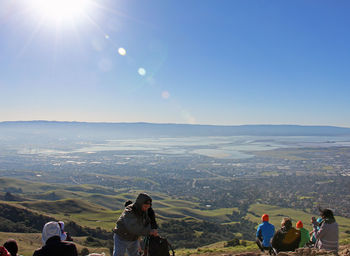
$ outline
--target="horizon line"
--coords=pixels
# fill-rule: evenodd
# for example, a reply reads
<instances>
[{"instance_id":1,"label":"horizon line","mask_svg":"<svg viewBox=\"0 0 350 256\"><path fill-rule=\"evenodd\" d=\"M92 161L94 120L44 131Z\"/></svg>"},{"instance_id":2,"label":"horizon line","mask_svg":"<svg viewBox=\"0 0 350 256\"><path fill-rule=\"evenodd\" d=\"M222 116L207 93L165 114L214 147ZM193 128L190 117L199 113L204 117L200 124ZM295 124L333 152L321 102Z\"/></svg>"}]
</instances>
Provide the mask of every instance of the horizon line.
<instances>
[{"instance_id":1,"label":"horizon line","mask_svg":"<svg viewBox=\"0 0 350 256\"><path fill-rule=\"evenodd\" d=\"M96 124L143 124L166 125L177 125L200 126L211 126L228 127L251 126L289 126L312 127L330 127L341 128L350 129L350 127L334 125L325 125L297 124L292 124L288 123L284 124L283 123L277 124L259 123L251 124L226 124L228 125L222 124L202 124L180 123L165 123L138 121L140 122L124 122L102 121L70 121L64 120L66 121L58 120L43 120L37 119L39 120L24 120L0 121L0 124L5 123L18 123L23 122L21 123L30 122L45 122L50 123L48 122L55 123L84 123L89 124L87 123Z\"/></svg>"}]
</instances>

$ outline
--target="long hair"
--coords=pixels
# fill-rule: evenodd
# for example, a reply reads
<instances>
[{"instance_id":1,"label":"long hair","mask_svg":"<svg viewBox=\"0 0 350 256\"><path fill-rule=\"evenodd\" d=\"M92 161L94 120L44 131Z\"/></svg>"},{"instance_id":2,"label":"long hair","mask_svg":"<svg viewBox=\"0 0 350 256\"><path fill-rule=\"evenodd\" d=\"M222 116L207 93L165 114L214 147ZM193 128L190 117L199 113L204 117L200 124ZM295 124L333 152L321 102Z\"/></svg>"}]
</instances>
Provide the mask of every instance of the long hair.
<instances>
[{"instance_id":1,"label":"long hair","mask_svg":"<svg viewBox=\"0 0 350 256\"><path fill-rule=\"evenodd\" d=\"M334 215L332 210L325 208L327 209L323 209L319 208L320 214L321 217L325 219L325 218L330 219L334 219Z\"/></svg>"}]
</instances>

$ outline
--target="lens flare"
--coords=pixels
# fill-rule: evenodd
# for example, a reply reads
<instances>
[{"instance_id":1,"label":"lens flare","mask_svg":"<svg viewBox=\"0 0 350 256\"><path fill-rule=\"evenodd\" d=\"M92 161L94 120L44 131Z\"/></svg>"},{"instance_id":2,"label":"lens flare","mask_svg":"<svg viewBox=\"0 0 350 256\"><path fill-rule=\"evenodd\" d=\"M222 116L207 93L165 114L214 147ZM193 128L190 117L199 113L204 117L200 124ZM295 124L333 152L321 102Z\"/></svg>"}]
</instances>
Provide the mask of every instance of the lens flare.
<instances>
[{"instance_id":1,"label":"lens flare","mask_svg":"<svg viewBox=\"0 0 350 256\"><path fill-rule=\"evenodd\" d=\"M120 48L119 47L118 52L121 56L125 56L126 54L126 50L124 48Z\"/></svg>"},{"instance_id":2,"label":"lens flare","mask_svg":"<svg viewBox=\"0 0 350 256\"><path fill-rule=\"evenodd\" d=\"M167 91L163 91L161 95L163 99L169 99L170 95L171 94Z\"/></svg>"},{"instance_id":3,"label":"lens flare","mask_svg":"<svg viewBox=\"0 0 350 256\"><path fill-rule=\"evenodd\" d=\"M141 68L138 69L138 71L139 75L144 76L146 75L146 70L145 69L141 67Z\"/></svg>"}]
</instances>

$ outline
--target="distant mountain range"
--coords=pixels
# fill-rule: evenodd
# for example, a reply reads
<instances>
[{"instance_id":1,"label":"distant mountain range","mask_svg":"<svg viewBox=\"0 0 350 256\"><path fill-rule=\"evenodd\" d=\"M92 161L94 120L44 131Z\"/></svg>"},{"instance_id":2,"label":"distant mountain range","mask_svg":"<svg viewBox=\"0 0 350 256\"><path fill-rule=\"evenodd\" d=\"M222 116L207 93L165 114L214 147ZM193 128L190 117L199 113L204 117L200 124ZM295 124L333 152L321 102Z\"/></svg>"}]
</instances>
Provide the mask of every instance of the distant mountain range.
<instances>
[{"instance_id":1,"label":"distant mountain range","mask_svg":"<svg viewBox=\"0 0 350 256\"><path fill-rule=\"evenodd\" d=\"M73 136L110 138L131 137L168 137L191 136L242 136L246 135L255 136L350 136L350 128L330 126L312 126L290 125L245 125L233 126L211 125L172 124L140 123L100 123L78 122L39 121L10 121L6 122L0 122L0 135L6 133L6 134L39 135L68 135Z\"/></svg>"}]
</instances>

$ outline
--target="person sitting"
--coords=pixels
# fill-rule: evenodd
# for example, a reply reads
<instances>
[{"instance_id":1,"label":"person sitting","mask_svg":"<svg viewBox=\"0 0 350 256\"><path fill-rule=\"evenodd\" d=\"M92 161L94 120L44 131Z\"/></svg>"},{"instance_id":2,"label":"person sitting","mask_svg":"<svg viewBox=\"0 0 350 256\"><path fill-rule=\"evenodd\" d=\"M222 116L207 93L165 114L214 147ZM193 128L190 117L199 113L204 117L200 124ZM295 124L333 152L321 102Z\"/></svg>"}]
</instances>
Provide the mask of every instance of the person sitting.
<instances>
[{"instance_id":1,"label":"person sitting","mask_svg":"<svg viewBox=\"0 0 350 256\"><path fill-rule=\"evenodd\" d=\"M258 226L256 234L256 242L259 248L263 253L264 251L265 250L271 250L271 245L270 241L274 234L275 230L274 225L270 224L269 221L269 217L267 214L263 214L261 218L262 222L259 226Z\"/></svg>"},{"instance_id":2,"label":"person sitting","mask_svg":"<svg viewBox=\"0 0 350 256\"><path fill-rule=\"evenodd\" d=\"M33 256L63 256L61 255L68 256L78 256L77 250L75 245L73 243L62 241L61 240L62 231L59 223L54 221L52 221L45 224L42 233L42 239L44 243L45 244L41 247L43 248L38 249L34 252Z\"/></svg>"},{"instance_id":3,"label":"person sitting","mask_svg":"<svg viewBox=\"0 0 350 256\"><path fill-rule=\"evenodd\" d=\"M157 224L155 218L155 213L151 207L152 203L152 200L150 196L144 193L140 193L136 199L135 203L131 204L126 207L121 215L118 219L115 227L113 231L114 233L114 245L113 256L123 256L127 250L129 256L138 256L138 249L139 245L138 238L141 236L147 236L149 235L158 236L157 228Z\"/></svg>"},{"instance_id":4,"label":"person sitting","mask_svg":"<svg viewBox=\"0 0 350 256\"><path fill-rule=\"evenodd\" d=\"M4 246L11 255L12 256L17 256L18 248L18 246L16 240L12 239L7 240L4 244Z\"/></svg>"},{"instance_id":5,"label":"person sitting","mask_svg":"<svg viewBox=\"0 0 350 256\"><path fill-rule=\"evenodd\" d=\"M281 224L281 229L277 231L273 237L272 242L271 241L272 246L277 253L283 251L293 251L297 248L298 248L301 238L300 231L292 227L292 222L290 218L283 218Z\"/></svg>"},{"instance_id":6,"label":"person sitting","mask_svg":"<svg viewBox=\"0 0 350 256\"><path fill-rule=\"evenodd\" d=\"M301 237L299 245L299 248L304 247L310 240L310 238L309 231L304 228L303 225L302 221L298 221L296 224L296 228L300 231Z\"/></svg>"},{"instance_id":7,"label":"person sitting","mask_svg":"<svg viewBox=\"0 0 350 256\"><path fill-rule=\"evenodd\" d=\"M325 209L321 210L320 208L320 215L322 219L322 221L319 225L315 218L316 217L312 217L311 222L313 226L313 230L315 235L316 240L315 247L319 249L323 249L335 251L337 252L338 250L339 230L338 225L334 217L333 212L329 209Z\"/></svg>"}]
</instances>

